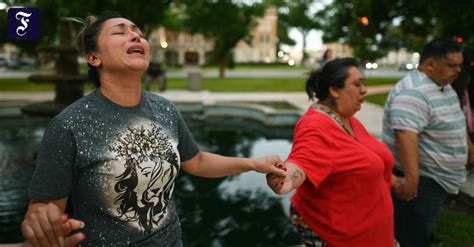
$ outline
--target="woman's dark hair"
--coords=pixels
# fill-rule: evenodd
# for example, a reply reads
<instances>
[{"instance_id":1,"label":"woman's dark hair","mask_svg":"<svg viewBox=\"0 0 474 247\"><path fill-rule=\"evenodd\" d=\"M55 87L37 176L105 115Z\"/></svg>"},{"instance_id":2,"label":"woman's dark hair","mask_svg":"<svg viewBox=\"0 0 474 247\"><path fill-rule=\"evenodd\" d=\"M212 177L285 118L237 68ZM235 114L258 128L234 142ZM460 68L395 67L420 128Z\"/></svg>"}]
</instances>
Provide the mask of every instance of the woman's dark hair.
<instances>
[{"instance_id":1,"label":"woman's dark hair","mask_svg":"<svg viewBox=\"0 0 474 247\"><path fill-rule=\"evenodd\" d=\"M122 18L123 16L115 12L107 11L99 15L93 15L89 16L85 19L83 27L76 37L76 45L81 55L86 56L87 53L97 51L97 44L99 33L101 29L103 23L109 19L116 18ZM88 63L88 75L89 79L93 82L96 87L100 87L100 79L96 67L95 67Z\"/></svg>"},{"instance_id":2,"label":"woman's dark hair","mask_svg":"<svg viewBox=\"0 0 474 247\"><path fill-rule=\"evenodd\" d=\"M313 100L317 98L320 100L326 100L330 95L329 91L329 87L344 88L344 83L348 76L348 71L350 67L355 67L359 68L360 66L356 59L352 58L339 58L331 61L325 64L321 70L315 71L310 72L306 84L306 92L310 99Z\"/></svg>"}]
</instances>

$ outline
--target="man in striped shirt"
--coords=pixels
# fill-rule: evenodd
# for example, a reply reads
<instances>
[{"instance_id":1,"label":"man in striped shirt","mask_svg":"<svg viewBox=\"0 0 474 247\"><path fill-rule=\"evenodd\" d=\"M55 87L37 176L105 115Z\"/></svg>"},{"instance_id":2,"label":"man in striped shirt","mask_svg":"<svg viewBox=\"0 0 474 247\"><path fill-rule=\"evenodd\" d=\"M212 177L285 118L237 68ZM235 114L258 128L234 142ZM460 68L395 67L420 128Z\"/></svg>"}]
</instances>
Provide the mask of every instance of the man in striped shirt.
<instances>
[{"instance_id":1,"label":"man in striped shirt","mask_svg":"<svg viewBox=\"0 0 474 247\"><path fill-rule=\"evenodd\" d=\"M448 194L457 194L461 185L465 182L467 172L465 167L467 163L470 144L467 137L466 122L465 116L461 110L457 96L450 84L455 80L459 73L463 59L461 46L452 40L436 39L426 45L422 52L418 69L411 72L397 83L391 91L384 109L383 130L383 140L392 152L396 160L394 174L400 177L398 186L392 193L395 215L395 236L402 247L420 247L429 246L432 227L436 215Z\"/></svg>"}]
</instances>

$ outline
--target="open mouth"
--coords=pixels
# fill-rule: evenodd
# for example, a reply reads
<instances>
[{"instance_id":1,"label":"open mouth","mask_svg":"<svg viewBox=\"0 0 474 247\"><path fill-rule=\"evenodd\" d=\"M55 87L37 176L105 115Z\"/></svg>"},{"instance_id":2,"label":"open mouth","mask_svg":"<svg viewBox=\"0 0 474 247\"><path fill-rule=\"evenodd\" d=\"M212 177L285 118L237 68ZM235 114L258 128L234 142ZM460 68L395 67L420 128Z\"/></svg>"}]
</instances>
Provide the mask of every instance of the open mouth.
<instances>
[{"instance_id":1,"label":"open mouth","mask_svg":"<svg viewBox=\"0 0 474 247\"><path fill-rule=\"evenodd\" d=\"M132 47L127 50L127 54L139 54L144 55L144 49L140 47Z\"/></svg>"}]
</instances>

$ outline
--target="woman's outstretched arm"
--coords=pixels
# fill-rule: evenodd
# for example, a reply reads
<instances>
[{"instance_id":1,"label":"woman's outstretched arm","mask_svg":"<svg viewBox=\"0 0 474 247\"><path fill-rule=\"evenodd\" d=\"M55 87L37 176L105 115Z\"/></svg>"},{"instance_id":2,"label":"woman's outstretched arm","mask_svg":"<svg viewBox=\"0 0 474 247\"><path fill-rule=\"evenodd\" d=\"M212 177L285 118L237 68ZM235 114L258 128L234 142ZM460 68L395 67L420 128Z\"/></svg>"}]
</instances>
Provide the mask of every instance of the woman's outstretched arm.
<instances>
[{"instance_id":1,"label":"woman's outstretched arm","mask_svg":"<svg viewBox=\"0 0 474 247\"><path fill-rule=\"evenodd\" d=\"M270 173L280 177L285 177L287 172L277 167L277 166L281 161L278 156L269 156L255 159L234 157L228 157L201 151L191 159L183 162L182 165L182 169L189 174L202 177L215 178L227 176L249 171L255 171L261 173Z\"/></svg>"}]
</instances>

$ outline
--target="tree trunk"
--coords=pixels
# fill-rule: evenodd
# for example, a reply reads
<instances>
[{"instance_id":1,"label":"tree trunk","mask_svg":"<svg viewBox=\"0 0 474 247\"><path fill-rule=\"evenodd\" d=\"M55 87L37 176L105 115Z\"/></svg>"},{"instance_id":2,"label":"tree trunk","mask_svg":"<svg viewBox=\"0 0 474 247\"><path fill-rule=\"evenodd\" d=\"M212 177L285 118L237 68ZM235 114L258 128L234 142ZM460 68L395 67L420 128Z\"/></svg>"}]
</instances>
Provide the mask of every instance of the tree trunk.
<instances>
[{"instance_id":1,"label":"tree trunk","mask_svg":"<svg viewBox=\"0 0 474 247\"><path fill-rule=\"evenodd\" d=\"M225 71L227 63L227 56L222 56L219 60L219 78L224 78L225 76Z\"/></svg>"},{"instance_id":2,"label":"tree trunk","mask_svg":"<svg viewBox=\"0 0 474 247\"><path fill-rule=\"evenodd\" d=\"M301 65L303 65L304 66L307 59L306 46L306 37L308 32L304 31L301 31L303 40L301 41L303 41L302 46L302 56Z\"/></svg>"}]
</instances>

